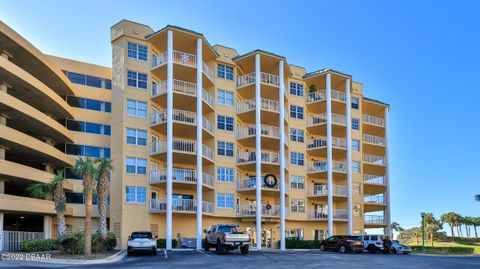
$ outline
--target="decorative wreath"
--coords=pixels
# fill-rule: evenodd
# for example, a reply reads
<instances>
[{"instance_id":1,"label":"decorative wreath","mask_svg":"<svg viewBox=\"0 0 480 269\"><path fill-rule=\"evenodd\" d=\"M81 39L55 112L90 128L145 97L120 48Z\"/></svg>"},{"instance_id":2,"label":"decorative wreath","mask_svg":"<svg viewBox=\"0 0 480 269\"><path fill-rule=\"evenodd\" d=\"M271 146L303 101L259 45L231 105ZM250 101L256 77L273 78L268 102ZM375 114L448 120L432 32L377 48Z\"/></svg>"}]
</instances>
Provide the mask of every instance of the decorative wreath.
<instances>
[{"instance_id":1,"label":"decorative wreath","mask_svg":"<svg viewBox=\"0 0 480 269\"><path fill-rule=\"evenodd\" d=\"M268 174L264 176L264 182L267 187L272 188L276 187L278 182L277 177L276 179L275 175L271 174ZM269 178L273 178L273 180L269 180Z\"/></svg>"},{"instance_id":2,"label":"decorative wreath","mask_svg":"<svg viewBox=\"0 0 480 269\"><path fill-rule=\"evenodd\" d=\"M273 207L269 204L267 204L266 207L267 210L269 210Z\"/></svg>"}]
</instances>

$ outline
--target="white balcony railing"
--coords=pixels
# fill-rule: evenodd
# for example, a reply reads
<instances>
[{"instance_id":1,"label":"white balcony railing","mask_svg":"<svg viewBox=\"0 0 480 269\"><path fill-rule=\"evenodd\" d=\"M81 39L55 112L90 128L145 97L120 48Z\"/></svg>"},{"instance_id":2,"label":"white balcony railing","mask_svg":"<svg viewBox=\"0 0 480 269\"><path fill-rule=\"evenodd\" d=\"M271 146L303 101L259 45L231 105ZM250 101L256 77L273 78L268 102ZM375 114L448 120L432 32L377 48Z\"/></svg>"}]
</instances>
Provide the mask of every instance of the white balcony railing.
<instances>
[{"instance_id":1,"label":"white balcony railing","mask_svg":"<svg viewBox=\"0 0 480 269\"><path fill-rule=\"evenodd\" d=\"M255 83L256 80L255 73L253 72L239 77L237 77L236 84L237 88L239 88L247 86ZM279 76L275 75L269 73L261 72L260 77L261 75L261 83L263 83L277 87L279 86Z\"/></svg>"},{"instance_id":2,"label":"white balcony railing","mask_svg":"<svg viewBox=\"0 0 480 269\"><path fill-rule=\"evenodd\" d=\"M310 92L308 93L306 98L306 102L309 103L325 100L325 90L319 90L321 91Z\"/></svg>"},{"instance_id":3,"label":"white balcony railing","mask_svg":"<svg viewBox=\"0 0 480 269\"><path fill-rule=\"evenodd\" d=\"M173 82L173 90L176 92L183 93L189 95L196 96L197 85L195 83L179 80L174 79Z\"/></svg>"},{"instance_id":4,"label":"white balcony railing","mask_svg":"<svg viewBox=\"0 0 480 269\"><path fill-rule=\"evenodd\" d=\"M325 124L327 120L326 114L309 114L307 118L307 126L313 126L323 124ZM332 113L331 118L332 116L332 123L343 125L346 125L346 117L343 115Z\"/></svg>"},{"instance_id":5,"label":"white balcony railing","mask_svg":"<svg viewBox=\"0 0 480 269\"><path fill-rule=\"evenodd\" d=\"M203 128L207 130L209 132L213 134L214 134L214 130L215 130L213 123L204 117L202 119Z\"/></svg>"},{"instance_id":6,"label":"white balcony railing","mask_svg":"<svg viewBox=\"0 0 480 269\"><path fill-rule=\"evenodd\" d=\"M338 114L332 113L332 123L334 123L342 125L346 125L347 119L346 121L346 116Z\"/></svg>"},{"instance_id":7,"label":"white balcony railing","mask_svg":"<svg viewBox=\"0 0 480 269\"><path fill-rule=\"evenodd\" d=\"M242 113L255 110L256 106L256 104L255 99L252 99L244 101L240 102L237 102L237 113ZM279 112L279 105L278 101L271 100L269 99L261 98L261 108L262 110L266 110L274 112Z\"/></svg>"},{"instance_id":8,"label":"white balcony railing","mask_svg":"<svg viewBox=\"0 0 480 269\"><path fill-rule=\"evenodd\" d=\"M372 155L368 154L363 154L363 161L370 164L381 165L385 165L385 158L381 156Z\"/></svg>"},{"instance_id":9,"label":"white balcony railing","mask_svg":"<svg viewBox=\"0 0 480 269\"><path fill-rule=\"evenodd\" d=\"M311 196L327 196L328 194L328 186L326 185L316 185L312 188L310 189L309 194ZM347 191L346 186L340 185L333 185L333 196L344 197L348 196L347 195Z\"/></svg>"},{"instance_id":10,"label":"white balcony railing","mask_svg":"<svg viewBox=\"0 0 480 269\"><path fill-rule=\"evenodd\" d=\"M197 211L196 201L195 199L191 199L173 198L172 201L172 211L175 212L192 212L192 213ZM166 204L166 199L150 199L150 212L165 212L167 207ZM207 213L214 213L214 206L212 202L202 201L202 212Z\"/></svg>"},{"instance_id":11,"label":"white balcony railing","mask_svg":"<svg viewBox=\"0 0 480 269\"><path fill-rule=\"evenodd\" d=\"M151 91L150 96L153 97L161 95L166 94L167 90L167 88L166 81L161 81L157 83L152 83Z\"/></svg>"},{"instance_id":12,"label":"white balcony railing","mask_svg":"<svg viewBox=\"0 0 480 269\"><path fill-rule=\"evenodd\" d=\"M201 63L204 65L202 65L203 67L203 71L207 76L208 77L212 80L210 81L214 81L215 77L214 78L214 73L210 68L205 62Z\"/></svg>"},{"instance_id":13,"label":"white balcony railing","mask_svg":"<svg viewBox=\"0 0 480 269\"><path fill-rule=\"evenodd\" d=\"M279 154L274 152L270 152L262 151L261 154L261 163L279 164ZM239 164L256 162L256 152L240 152L239 154L238 152L237 163Z\"/></svg>"},{"instance_id":14,"label":"white balcony railing","mask_svg":"<svg viewBox=\"0 0 480 269\"><path fill-rule=\"evenodd\" d=\"M256 189L256 178L254 177L250 177L252 178L237 178L236 185L236 189L239 190L251 190ZM261 184L263 189L279 190L280 188L280 184L278 181L277 184L275 186L271 187L267 186L264 181L262 176Z\"/></svg>"},{"instance_id":15,"label":"white balcony railing","mask_svg":"<svg viewBox=\"0 0 480 269\"><path fill-rule=\"evenodd\" d=\"M151 126L157 125L160 124L167 122L167 114L166 110L162 110L164 111L160 111L152 113L150 119Z\"/></svg>"},{"instance_id":16,"label":"white balcony railing","mask_svg":"<svg viewBox=\"0 0 480 269\"><path fill-rule=\"evenodd\" d=\"M373 116L367 114L363 114L362 117L363 121L368 123L371 124L383 127L385 127L385 122L383 118L381 118Z\"/></svg>"},{"instance_id":17,"label":"white balcony railing","mask_svg":"<svg viewBox=\"0 0 480 269\"><path fill-rule=\"evenodd\" d=\"M331 95L332 99L334 99L342 102L346 102L346 96L345 92L338 91L333 89L331 89Z\"/></svg>"},{"instance_id":18,"label":"white balcony railing","mask_svg":"<svg viewBox=\"0 0 480 269\"><path fill-rule=\"evenodd\" d=\"M196 55L191 54L186 52L183 52L175 50L173 52L173 60L174 62L190 66L195 67L196 67L196 64L197 60Z\"/></svg>"},{"instance_id":19,"label":"white balcony railing","mask_svg":"<svg viewBox=\"0 0 480 269\"><path fill-rule=\"evenodd\" d=\"M364 202L367 203L379 204L383 204L385 203L384 194L377 194L375 195L370 195L364 196Z\"/></svg>"},{"instance_id":20,"label":"white balcony railing","mask_svg":"<svg viewBox=\"0 0 480 269\"><path fill-rule=\"evenodd\" d=\"M167 52L162 52L152 58L151 68L155 68L162 65L167 63Z\"/></svg>"},{"instance_id":21,"label":"white balcony railing","mask_svg":"<svg viewBox=\"0 0 480 269\"><path fill-rule=\"evenodd\" d=\"M377 184L385 184L384 176L372 175L365 174L364 177L364 183Z\"/></svg>"},{"instance_id":22,"label":"white balcony railing","mask_svg":"<svg viewBox=\"0 0 480 269\"><path fill-rule=\"evenodd\" d=\"M202 99L209 105L213 108L214 106L214 98L209 92L204 89L202 91Z\"/></svg>"},{"instance_id":23,"label":"white balcony railing","mask_svg":"<svg viewBox=\"0 0 480 269\"><path fill-rule=\"evenodd\" d=\"M255 125L250 125L246 126L241 126L237 128L237 139L241 139L250 137L254 137L256 134L256 129ZM278 127L262 124L261 127L261 135L264 136L274 137L279 138L279 129Z\"/></svg>"},{"instance_id":24,"label":"white balcony railing","mask_svg":"<svg viewBox=\"0 0 480 269\"><path fill-rule=\"evenodd\" d=\"M308 208L307 213L307 218L313 220L327 220L328 218L328 210L325 206L324 208L318 209ZM340 220L347 220L348 218L348 211L345 209L333 209L333 219Z\"/></svg>"},{"instance_id":25,"label":"white balcony railing","mask_svg":"<svg viewBox=\"0 0 480 269\"><path fill-rule=\"evenodd\" d=\"M195 154L197 153L196 146L196 141L179 139L173 139L172 147L173 151L181 152L186 153ZM161 140L155 142L151 144L151 154L156 154L165 153L167 150L167 140ZM214 160L213 150L209 147L205 145L202 145L203 156Z\"/></svg>"},{"instance_id":26,"label":"white balcony railing","mask_svg":"<svg viewBox=\"0 0 480 269\"><path fill-rule=\"evenodd\" d=\"M173 112L173 121L187 124L196 125L196 113L194 112L176 109L174 109ZM165 110L161 111L152 113L151 118L151 125L155 125L159 124L164 123L167 121L167 112L168 111Z\"/></svg>"},{"instance_id":27,"label":"white balcony railing","mask_svg":"<svg viewBox=\"0 0 480 269\"><path fill-rule=\"evenodd\" d=\"M367 134L363 134L363 140L364 142L380 146L385 146L385 141L384 137L381 137Z\"/></svg>"},{"instance_id":28,"label":"white balcony railing","mask_svg":"<svg viewBox=\"0 0 480 269\"><path fill-rule=\"evenodd\" d=\"M308 167L308 172L326 172L327 170L327 161L318 161L314 162L310 165ZM333 161L332 164L332 170L338 172L345 172L347 171L347 167L345 162L335 161Z\"/></svg>"},{"instance_id":29,"label":"white balcony railing","mask_svg":"<svg viewBox=\"0 0 480 269\"><path fill-rule=\"evenodd\" d=\"M269 73L261 72L261 82L267 84L278 87L279 85L279 77L276 75L271 74Z\"/></svg>"},{"instance_id":30,"label":"white balcony railing","mask_svg":"<svg viewBox=\"0 0 480 269\"><path fill-rule=\"evenodd\" d=\"M213 149L205 145L202 145L202 154L203 156L208 158L212 160L214 160L214 154Z\"/></svg>"},{"instance_id":31,"label":"white balcony railing","mask_svg":"<svg viewBox=\"0 0 480 269\"><path fill-rule=\"evenodd\" d=\"M365 224L385 224L384 216L376 215L366 215L365 214L364 219Z\"/></svg>"},{"instance_id":32,"label":"white balcony railing","mask_svg":"<svg viewBox=\"0 0 480 269\"><path fill-rule=\"evenodd\" d=\"M256 214L257 206L254 204L245 204L241 205L237 205L237 216L255 216ZM267 204L262 204L262 216L280 216L280 206L278 205L270 205L270 209L267 209ZM287 213L287 208L285 208L285 213Z\"/></svg>"},{"instance_id":33,"label":"white balcony railing","mask_svg":"<svg viewBox=\"0 0 480 269\"><path fill-rule=\"evenodd\" d=\"M255 73L253 72L242 76L237 77L236 83L236 87L238 88L253 84L255 83Z\"/></svg>"},{"instance_id":34,"label":"white balcony railing","mask_svg":"<svg viewBox=\"0 0 480 269\"><path fill-rule=\"evenodd\" d=\"M202 183L213 187L214 185L214 177L211 175L204 172L202 174Z\"/></svg>"},{"instance_id":35,"label":"white balcony railing","mask_svg":"<svg viewBox=\"0 0 480 269\"><path fill-rule=\"evenodd\" d=\"M196 170L192 169L177 168L173 168L172 181L176 182L185 183L197 183ZM150 171L150 183L154 184L157 183L161 183L166 182L166 169L158 169ZM203 172L202 180L203 178L203 184L213 187L214 183L213 176Z\"/></svg>"},{"instance_id":36,"label":"white balcony railing","mask_svg":"<svg viewBox=\"0 0 480 269\"><path fill-rule=\"evenodd\" d=\"M42 232L38 232L16 231L10 231L4 230L4 231L0 233L1 237L2 240L0 242L3 246L3 251L10 252L16 252L20 251L20 245L22 242L27 240L42 239L44 238L44 233Z\"/></svg>"},{"instance_id":37,"label":"white balcony railing","mask_svg":"<svg viewBox=\"0 0 480 269\"><path fill-rule=\"evenodd\" d=\"M309 138L307 144L307 149L314 149L327 147L327 138L325 137L322 137L318 138ZM346 149L346 140L342 138L332 137L332 146L338 148L342 148Z\"/></svg>"},{"instance_id":38,"label":"white balcony railing","mask_svg":"<svg viewBox=\"0 0 480 269\"><path fill-rule=\"evenodd\" d=\"M202 201L202 212L205 213L213 214L215 211L215 204L212 202L206 201Z\"/></svg>"}]
</instances>

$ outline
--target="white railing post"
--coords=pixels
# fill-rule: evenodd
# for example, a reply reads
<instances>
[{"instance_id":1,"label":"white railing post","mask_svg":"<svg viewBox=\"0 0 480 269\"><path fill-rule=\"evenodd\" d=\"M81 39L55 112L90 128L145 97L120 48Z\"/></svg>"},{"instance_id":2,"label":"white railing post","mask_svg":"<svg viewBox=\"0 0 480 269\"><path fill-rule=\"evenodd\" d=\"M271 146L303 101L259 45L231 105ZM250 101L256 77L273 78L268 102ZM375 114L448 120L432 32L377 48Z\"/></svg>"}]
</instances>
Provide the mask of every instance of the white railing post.
<instances>
[{"instance_id":1,"label":"white railing post","mask_svg":"<svg viewBox=\"0 0 480 269\"><path fill-rule=\"evenodd\" d=\"M261 125L261 85L260 54L256 54L255 57L255 108L256 144L256 198L257 208L256 215L256 246L257 250L261 250L261 237L262 233L261 216L261 159L261 131L260 133Z\"/></svg>"},{"instance_id":2,"label":"white railing post","mask_svg":"<svg viewBox=\"0 0 480 269\"><path fill-rule=\"evenodd\" d=\"M167 33L167 144L167 168L166 175L167 173L166 192L167 199L166 208L166 249L171 251L172 247L172 207L173 183L172 181L173 163L173 97L173 33L170 29Z\"/></svg>"},{"instance_id":3,"label":"white railing post","mask_svg":"<svg viewBox=\"0 0 480 269\"><path fill-rule=\"evenodd\" d=\"M284 126L285 106L284 102L285 98L284 93L285 89L284 78L284 62L280 60L279 65L279 97L280 101L279 108L279 131L280 139L279 143L280 167L280 249L285 251L285 187L285 130Z\"/></svg>"},{"instance_id":4,"label":"white railing post","mask_svg":"<svg viewBox=\"0 0 480 269\"><path fill-rule=\"evenodd\" d=\"M326 73L326 113L327 145L327 183L328 195L327 199L328 209L328 222L327 220L328 226L328 233L329 237L333 235L333 190L332 186L333 184L332 147L332 119L331 96L331 75Z\"/></svg>"},{"instance_id":5,"label":"white railing post","mask_svg":"<svg viewBox=\"0 0 480 269\"><path fill-rule=\"evenodd\" d=\"M353 234L353 208L352 185L352 150L351 145L352 141L351 128L351 98L350 83L350 79L345 80L346 104L346 125L347 133L346 131L347 154L347 165L346 163L347 169L347 204L348 226L348 236Z\"/></svg>"},{"instance_id":6,"label":"white railing post","mask_svg":"<svg viewBox=\"0 0 480 269\"><path fill-rule=\"evenodd\" d=\"M196 177L197 179L197 201L196 224L196 247L199 251L202 247L202 237L203 233L202 228L202 217L203 195L202 191L203 177L202 178L203 170L203 166L202 162L203 154L203 140L202 136L203 120L197 120L197 127L196 131L197 139L197 153L196 157L197 173ZM197 42L197 92L197 98L196 102L197 118L203 117L202 104L203 100L202 93L203 95L202 86L202 69L203 65L202 50L202 39L198 37Z\"/></svg>"}]
</instances>

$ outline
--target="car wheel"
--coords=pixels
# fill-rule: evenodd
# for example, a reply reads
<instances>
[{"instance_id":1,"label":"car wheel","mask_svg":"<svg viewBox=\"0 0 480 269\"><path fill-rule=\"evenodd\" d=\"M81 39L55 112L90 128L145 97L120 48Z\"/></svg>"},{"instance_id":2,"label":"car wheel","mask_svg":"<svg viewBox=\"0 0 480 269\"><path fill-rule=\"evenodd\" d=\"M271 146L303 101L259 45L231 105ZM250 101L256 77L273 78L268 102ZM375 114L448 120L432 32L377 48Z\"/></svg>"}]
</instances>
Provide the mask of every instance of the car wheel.
<instances>
[{"instance_id":1,"label":"car wheel","mask_svg":"<svg viewBox=\"0 0 480 269\"><path fill-rule=\"evenodd\" d=\"M219 255L224 254L225 249L224 248L220 241L217 241L216 249L216 253Z\"/></svg>"},{"instance_id":2,"label":"car wheel","mask_svg":"<svg viewBox=\"0 0 480 269\"><path fill-rule=\"evenodd\" d=\"M373 245L369 245L367 248L367 250L368 252L373 254L377 252L377 247Z\"/></svg>"},{"instance_id":3,"label":"car wheel","mask_svg":"<svg viewBox=\"0 0 480 269\"><path fill-rule=\"evenodd\" d=\"M207 238L205 238L204 251L209 251L210 247L209 242L208 244Z\"/></svg>"},{"instance_id":4,"label":"car wheel","mask_svg":"<svg viewBox=\"0 0 480 269\"><path fill-rule=\"evenodd\" d=\"M249 250L249 247L247 246L243 247L241 247L240 250L242 255L244 255L248 254Z\"/></svg>"},{"instance_id":5,"label":"car wheel","mask_svg":"<svg viewBox=\"0 0 480 269\"><path fill-rule=\"evenodd\" d=\"M325 251L325 247L322 243L322 245L320 245L320 251Z\"/></svg>"},{"instance_id":6,"label":"car wheel","mask_svg":"<svg viewBox=\"0 0 480 269\"><path fill-rule=\"evenodd\" d=\"M346 251L346 247L343 245L341 245L338 250L340 253L345 253Z\"/></svg>"},{"instance_id":7,"label":"car wheel","mask_svg":"<svg viewBox=\"0 0 480 269\"><path fill-rule=\"evenodd\" d=\"M397 252L398 251L394 248L392 248L391 251L392 254L396 254Z\"/></svg>"}]
</instances>

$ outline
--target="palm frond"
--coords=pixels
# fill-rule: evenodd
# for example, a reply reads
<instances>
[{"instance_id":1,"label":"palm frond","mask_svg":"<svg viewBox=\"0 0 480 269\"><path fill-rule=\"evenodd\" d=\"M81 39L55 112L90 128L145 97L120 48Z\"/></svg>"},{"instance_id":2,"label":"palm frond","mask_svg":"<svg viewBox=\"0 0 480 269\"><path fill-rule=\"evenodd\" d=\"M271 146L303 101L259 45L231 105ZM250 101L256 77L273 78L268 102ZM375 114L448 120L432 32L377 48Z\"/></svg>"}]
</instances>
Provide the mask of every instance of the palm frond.
<instances>
[{"instance_id":1,"label":"palm frond","mask_svg":"<svg viewBox=\"0 0 480 269\"><path fill-rule=\"evenodd\" d=\"M475 200L480 202L480 194L476 194L474 197Z\"/></svg>"},{"instance_id":2,"label":"palm frond","mask_svg":"<svg viewBox=\"0 0 480 269\"><path fill-rule=\"evenodd\" d=\"M51 184L41 183L37 183L39 184L34 184L26 188L27 193L29 193L29 195L35 198L41 199L45 199L45 197L53 192Z\"/></svg>"}]
</instances>

